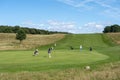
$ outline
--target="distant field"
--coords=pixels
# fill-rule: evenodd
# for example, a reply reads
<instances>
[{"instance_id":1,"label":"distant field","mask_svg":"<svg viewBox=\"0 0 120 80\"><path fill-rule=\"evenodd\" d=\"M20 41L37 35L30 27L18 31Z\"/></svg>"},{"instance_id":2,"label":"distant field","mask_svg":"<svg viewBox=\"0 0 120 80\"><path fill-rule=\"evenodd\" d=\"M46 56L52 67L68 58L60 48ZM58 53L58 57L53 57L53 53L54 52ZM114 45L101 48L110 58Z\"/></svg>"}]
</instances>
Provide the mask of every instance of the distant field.
<instances>
[{"instance_id":1,"label":"distant field","mask_svg":"<svg viewBox=\"0 0 120 80\"><path fill-rule=\"evenodd\" d=\"M18 40L15 39L15 36L17 35L10 33L0 33L0 50L21 50L34 48L38 46L49 44L54 43L54 42L59 40L65 37L65 34L60 34L46 35L35 35L27 34L27 38L24 40L23 41L21 45L20 45Z\"/></svg>"}]
</instances>

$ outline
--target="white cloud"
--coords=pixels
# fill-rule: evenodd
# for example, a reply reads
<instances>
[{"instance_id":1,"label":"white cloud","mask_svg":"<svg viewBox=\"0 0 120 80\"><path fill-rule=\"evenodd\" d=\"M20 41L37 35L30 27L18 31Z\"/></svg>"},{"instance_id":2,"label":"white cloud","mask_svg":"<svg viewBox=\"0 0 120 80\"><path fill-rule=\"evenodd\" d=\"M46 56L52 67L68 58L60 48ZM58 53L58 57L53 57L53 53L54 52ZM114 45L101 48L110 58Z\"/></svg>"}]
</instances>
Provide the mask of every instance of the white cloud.
<instances>
[{"instance_id":1,"label":"white cloud","mask_svg":"<svg viewBox=\"0 0 120 80\"><path fill-rule=\"evenodd\" d=\"M76 23L74 22L63 22L55 20L49 20L43 23L36 24L30 21L29 21L22 23L22 26L28 27L32 28L43 29L51 31L58 31L65 32L76 33L77 27L76 28Z\"/></svg>"},{"instance_id":2,"label":"white cloud","mask_svg":"<svg viewBox=\"0 0 120 80\"><path fill-rule=\"evenodd\" d=\"M73 22L62 22L54 20L49 20L47 24L49 27L48 29L53 31L57 31L70 32L74 30L75 30L76 26L77 25Z\"/></svg>"},{"instance_id":3,"label":"white cloud","mask_svg":"<svg viewBox=\"0 0 120 80\"><path fill-rule=\"evenodd\" d=\"M89 10L90 9L94 7L87 5L85 4L93 1L95 0L85 0L81 1L75 0L58 0L56 1L62 2L73 7L78 8L84 8Z\"/></svg>"},{"instance_id":4,"label":"white cloud","mask_svg":"<svg viewBox=\"0 0 120 80\"><path fill-rule=\"evenodd\" d=\"M90 22L84 25L86 27L90 27L93 28L91 27L98 29L102 29L104 26L98 23L94 22Z\"/></svg>"},{"instance_id":5,"label":"white cloud","mask_svg":"<svg viewBox=\"0 0 120 80\"><path fill-rule=\"evenodd\" d=\"M111 17L120 17L120 10L119 10L119 7L115 7L115 6L111 5L117 3L118 4L116 0L111 0L111 1L105 0L106 1L96 0L95 2L101 6L102 6L102 7L107 8L103 11L103 13L105 15L107 14L108 16L111 16ZM112 3L112 4L111 4Z\"/></svg>"},{"instance_id":6,"label":"white cloud","mask_svg":"<svg viewBox=\"0 0 120 80\"><path fill-rule=\"evenodd\" d=\"M73 7L74 7L78 9L80 8L80 10L83 10L84 7L84 10L91 10L98 9L101 11L99 12L105 15L105 16L114 17L120 17L120 12L119 8L120 6L115 6L115 4L120 4L120 1L118 0L56 0L62 2ZM101 9L97 8L100 7L103 9ZM91 4L93 5L88 5ZM95 4L96 6L94 6ZM96 7L97 5L98 7ZM98 12L97 14L99 14Z\"/></svg>"},{"instance_id":7,"label":"white cloud","mask_svg":"<svg viewBox=\"0 0 120 80\"><path fill-rule=\"evenodd\" d=\"M108 24L104 23L106 24L102 23L94 22L89 22L85 24L82 26L78 25L74 22L65 22L54 20L49 20L43 23L36 24L32 22L26 22L23 24L21 25L24 26L32 28L45 29L45 30L54 31L66 32L75 33L101 33L106 25L110 25Z\"/></svg>"},{"instance_id":8,"label":"white cloud","mask_svg":"<svg viewBox=\"0 0 120 80\"><path fill-rule=\"evenodd\" d=\"M61 22L53 20L49 20L47 25L49 26L48 29L48 30L55 31L71 32L72 33L101 33L103 30L105 26L106 25L102 23L92 22L87 23L82 26L77 27L79 26L73 22Z\"/></svg>"},{"instance_id":9,"label":"white cloud","mask_svg":"<svg viewBox=\"0 0 120 80\"><path fill-rule=\"evenodd\" d=\"M101 23L94 22L90 22L88 23L83 25L82 30L87 32L88 33L101 33L103 30L105 26L105 24Z\"/></svg>"}]
</instances>

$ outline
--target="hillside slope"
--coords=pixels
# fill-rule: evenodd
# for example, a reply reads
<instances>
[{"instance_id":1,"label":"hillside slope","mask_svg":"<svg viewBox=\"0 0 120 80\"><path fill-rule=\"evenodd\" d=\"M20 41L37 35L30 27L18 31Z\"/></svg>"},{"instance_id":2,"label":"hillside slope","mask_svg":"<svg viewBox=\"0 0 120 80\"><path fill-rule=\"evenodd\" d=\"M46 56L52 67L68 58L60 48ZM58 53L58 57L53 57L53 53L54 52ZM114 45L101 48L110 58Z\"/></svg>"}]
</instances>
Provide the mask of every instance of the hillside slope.
<instances>
[{"instance_id":1,"label":"hillside slope","mask_svg":"<svg viewBox=\"0 0 120 80\"><path fill-rule=\"evenodd\" d=\"M88 49L90 47L94 48L98 48L109 47L111 43L111 41L105 39L109 39L105 37L107 36L103 36L106 34L71 34L69 35L65 35L67 36L63 39L55 43L57 43L57 46L54 48L59 49L70 49L70 45L71 46L75 49L79 49L80 45L84 46L83 47L83 49ZM48 46L46 47L47 46L42 47L45 49L45 47L47 48L52 46L55 44L52 44Z\"/></svg>"},{"instance_id":2,"label":"hillside slope","mask_svg":"<svg viewBox=\"0 0 120 80\"><path fill-rule=\"evenodd\" d=\"M0 33L0 50L16 50L29 49L34 48L38 46L43 46L39 48L42 49L48 49L50 47L54 46L54 42L55 43L57 44L56 49L70 49L70 45L71 46L75 49L79 49L80 45L84 46L83 47L83 49L88 49L89 47L93 47L94 49L96 48L109 47L112 42L112 40L116 42L117 43L119 43L120 41L120 37L119 39L120 34L93 34L67 34L69 35L62 34L46 35L32 35L28 34L27 37L27 39L23 41L22 45L19 45L19 41L15 39L15 34L4 33ZM107 37L108 35L108 39Z\"/></svg>"},{"instance_id":3,"label":"hillside slope","mask_svg":"<svg viewBox=\"0 0 120 80\"><path fill-rule=\"evenodd\" d=\"M13 33L0 33L0 50L19 50L17 49L21 50L26 49L30 49L38 46L50 44L55 42L56 41L57 41L65 37L65 34L60 34L46 35L35 35L27 34L27 38L24 40L23 41L21 45L20 45L18 40L15 39L15 36L17 36Z\"/></svg>"},{"instance_id":4,"label":"hillside slope","mask_svg":"<svg viewBox=\"0 0 120 80\"><path fill-rule=\"evenodd\" d=\"M120 33L107 33L106 35L112 39L115 43L120 44Z\"/></svg>"}]
</instances>

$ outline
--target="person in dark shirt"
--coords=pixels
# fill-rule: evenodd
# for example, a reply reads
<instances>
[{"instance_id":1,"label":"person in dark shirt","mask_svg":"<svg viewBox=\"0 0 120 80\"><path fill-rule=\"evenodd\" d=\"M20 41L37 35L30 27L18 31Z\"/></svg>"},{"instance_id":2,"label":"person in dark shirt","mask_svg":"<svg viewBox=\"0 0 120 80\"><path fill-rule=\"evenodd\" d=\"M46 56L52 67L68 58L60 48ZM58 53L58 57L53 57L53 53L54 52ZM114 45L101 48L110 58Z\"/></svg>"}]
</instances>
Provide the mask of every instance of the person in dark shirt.
<instances>
[{"instance_id":1,"label":"person in dark shirt","mask_svg":"<svg viewBox=\"0 0 120 80\"><path fill-rule=\"evenodd\" d=\"M92 51L92 47L91 46L89 50Z\"/></svg>"},{"instance_id":2,"label":"person in dark shirt","mask_svg":"<svg viewBox=\"0 0 120 80\"><path fill-rule=\"evenodd\" d=\"M33 56L35 56L39 54L38 51L38 50L37 48L34 52Z\"/></svg>"},{"instance_id":3,"label":"person in dark shirt","mask_svg":"<svg viewBox=\"0 0 120 80\"><path fill-rule=\"evenodd\" d=\"M51 57L51 50L53 49L49 48L48 51L48 55L50 59Z\"/></svg>"},{"instance_id":4,"label":"person in dark shirt","mask_svg":"<svg viewBox=\"0 0 120 80\"><path fill-rule=\"evenodd\" d=\"M70 48L72 51L74 49L71 45Z\"/></svg>"}]
</instances>

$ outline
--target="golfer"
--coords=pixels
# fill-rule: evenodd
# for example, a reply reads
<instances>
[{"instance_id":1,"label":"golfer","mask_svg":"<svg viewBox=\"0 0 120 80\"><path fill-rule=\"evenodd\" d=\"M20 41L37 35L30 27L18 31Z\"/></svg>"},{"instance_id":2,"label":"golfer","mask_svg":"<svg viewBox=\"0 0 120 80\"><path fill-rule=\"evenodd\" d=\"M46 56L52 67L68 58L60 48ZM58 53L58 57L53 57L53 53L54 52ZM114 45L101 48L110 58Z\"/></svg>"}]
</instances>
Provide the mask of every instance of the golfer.
<instances>
[{"instance_id":1,"label":"golfer","mask_svg":"<svg viewBox=\"0 0 120 80\"><path fill-rule=\"evenodd\" d=\"M35 50L33 55L35 56L39 54L38 51L38 49Z\"/></svg>"},{"instance_id":2,"label":"golfer","mask_svg":"<svg viewBox=\"0 0 120 80\"><path fill-rule=\"evenodd\" d=\"M48 51L48 55L50 59L51 57L51 50L53 49L49 48Z\"/></svg>"},{"instance_id":3,"label":"golfer","mask_svg":"<svg viewBox=\"0 0 120 80\"><path fill-rule=\"evenodd\" d=\"M82 45L80 45L80 52L82 49Z\"/></svg>"}]
</instances>

